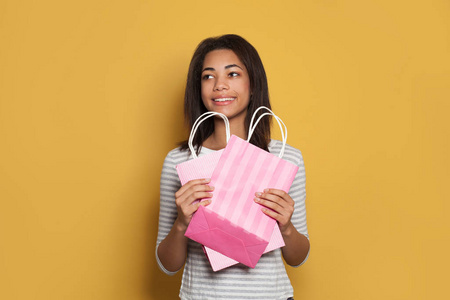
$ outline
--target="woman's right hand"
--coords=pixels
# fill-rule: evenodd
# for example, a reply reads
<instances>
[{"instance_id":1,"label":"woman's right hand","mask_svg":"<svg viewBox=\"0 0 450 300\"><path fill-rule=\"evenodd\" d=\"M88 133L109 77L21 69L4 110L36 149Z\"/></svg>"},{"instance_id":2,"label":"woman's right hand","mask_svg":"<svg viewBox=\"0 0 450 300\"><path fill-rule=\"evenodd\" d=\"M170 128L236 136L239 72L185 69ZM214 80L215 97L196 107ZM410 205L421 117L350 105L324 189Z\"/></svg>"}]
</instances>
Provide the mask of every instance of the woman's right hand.
<instances>
[{"instance_id":1,"label":"woman's right hand","mask_svg":"<svg viewBox=\"0 0 450 300\"><path fill-rule=\"evenodd\" d=\"M176 222L175 222L181 231L185 232L191 220L194 213L196 212L200 205L205 206L211 203L210 197L211 198L213 194L211 193L214 189L214 187L208 185L211 179L197 179L190 181L181 187L175 194L175 200L177 208L178 214ZM198 200L206 198L203 202Z\"/></svg>"}]
</instances>

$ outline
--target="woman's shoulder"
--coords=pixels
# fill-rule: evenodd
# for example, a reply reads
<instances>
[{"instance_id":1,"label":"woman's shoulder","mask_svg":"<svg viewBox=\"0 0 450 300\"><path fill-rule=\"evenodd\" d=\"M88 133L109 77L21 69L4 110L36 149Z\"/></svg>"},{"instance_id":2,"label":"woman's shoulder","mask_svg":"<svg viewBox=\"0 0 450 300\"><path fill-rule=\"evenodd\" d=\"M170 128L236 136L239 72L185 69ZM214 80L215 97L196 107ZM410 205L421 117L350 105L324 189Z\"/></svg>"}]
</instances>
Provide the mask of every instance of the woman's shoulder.
<instances>
[{"instance_id":1,"label":"woman's shoulder","mask_svg":"<svg viewBox=\"0 0 450 300\"><path fill-rule=\"evenodd\" d=\"M182 149L182 147L180 146L171 150L170 150L166 156L165 161L176 165L177 164L181 163L189 159L190 153L189 149Z\"/></svg>"},{"instance_id":2,"label":"woman's shoulder","mask_svg":"<svg viewBox=\"0 0 450 300\"><path fill-rule=\"evenodd\" d=\"M303 159L302 154L300 150L288 144L286 144L283 156L283 160L284 159L295 164L299 166L303 165ZM278 155L280 152L283 144L282 141L272 139L268 146L270 153L275 154L273 155Z\"/></svg>"}]
</instances>

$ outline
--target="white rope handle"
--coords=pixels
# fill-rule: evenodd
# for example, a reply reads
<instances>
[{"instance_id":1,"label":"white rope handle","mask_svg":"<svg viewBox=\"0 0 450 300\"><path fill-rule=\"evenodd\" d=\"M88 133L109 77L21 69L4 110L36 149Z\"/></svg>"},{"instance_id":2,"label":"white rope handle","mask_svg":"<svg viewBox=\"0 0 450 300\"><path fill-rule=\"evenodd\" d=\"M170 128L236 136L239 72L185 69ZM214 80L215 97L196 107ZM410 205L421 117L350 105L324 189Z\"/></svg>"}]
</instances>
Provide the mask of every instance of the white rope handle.
<instances>
[{"instance_id":1,"label":"white rope handle","mask_svg":"<svg viewBox=\"0 0 450 300\"><path fill-rule=\"evenodd\" d=\"M249 134L250 138L252 136L254 131L256 128L256 126L263 117L267 115L273 115L277 122L280 127L283 141L287 139L287 135L285 138L285 133L282 127L281 126L283 125L285 130L287 131L287 129L281 118L272 113L263 113L263 114L259 116L259 117L253 126L250 130L251 131ZM249 138L248 141L250 140Z\"/></svg>"},{"instance_id":2,"label":"white rope handle","mask_svg":"<svg viewBox=\"0 0 450 300\"><path fill-rule=\"evenodd\" d=\"M194 159L198 157L192 143L196 132L201 123L210 117L216 115L221 116L225 123L226 139L227 144L230 138L230 127L228 118L223 114L222 113L214 112L206 112L197 118L192 127L188 141L188 145Z\"/></svg>"},{"instance_id":3,"label":"white rope handle","mask_svg":"<svg viewBox=\"0 0 450 300\"><path fill-rule=\"evenodd\" d=\"M247 142L249 142L254 131L259 122L264 116L271 115L275 118L280 128L282 136L282 140L283 144L280 152L278 156L279 156L281 159L284 154L287 138L287 128L283 121L268 108L264 106L262 106L255 110L250 123L248 137ZM259 117L253 125L253 123L257 113L260 109L264 109L268 111L259 116Z\"/></svg>"}]
</instances>

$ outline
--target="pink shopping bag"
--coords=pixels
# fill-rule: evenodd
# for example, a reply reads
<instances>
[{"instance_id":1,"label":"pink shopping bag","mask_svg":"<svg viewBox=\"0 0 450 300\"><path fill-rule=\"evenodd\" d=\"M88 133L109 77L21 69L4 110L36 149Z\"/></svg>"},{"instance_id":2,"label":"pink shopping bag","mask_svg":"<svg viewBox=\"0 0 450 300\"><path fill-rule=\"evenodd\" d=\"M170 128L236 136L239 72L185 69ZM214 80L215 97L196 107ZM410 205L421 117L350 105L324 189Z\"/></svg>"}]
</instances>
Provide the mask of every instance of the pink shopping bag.
<instances>
[{"instance_id":1,"label":"pink shopping bag","mask_svg":"<svg viewBox=\"0 0 450 300\"><path fill-rule=\"evenodd\" d=\"M192 127L188 141L188 145L192 155L193 159L182 163L176 166L177 172L180 179L181 184L183 185L192 180L197 179L206 178L210 178L214 170L223 151L223 149L206 155L199 158L197 155L192 143L196 132L201 123L210 117L217 115L221 117L225 121L226 135L227 143L230 137L230 131L228 118L224 115L220 113L212 112L206 112L196 119Z\"/></svg>"},{"instance_id":2,"label":"pink shopping bag","mask_svg":"<svg viewBox=\"0 0 450 300\"><path fill-rule=\"evenodd\" d=\"M286 140L283 132L283 147L279 157L269 153L235 136L231 137L211 177L211 185L215 186L211 204L206 207L201 206L193 217L185 235L213 250L229 257L250 267L254 267L267 247L277 225L275 220L264 214L261 210L261 206L253 201L255 192L268 188L275 188L288 191L298 169L295 165L280 158L283 154ZM249 129L249 140L256 125L261 118L269 112L261 115L256 124ZM281 127L280 119L274 115ZM206 248L209 257L208 249Z\"/></svg>"},{"instance_id":3,"label":"pink shopping bag","mask_svg":"<svg viewBox=\"0 0 450 300\"><path fill-rule=\"evenodd\" d=\"M216 113L205 113L197 119L192 128L188 144L194 159L187 161L176 166L177 171L182 185L191 180L203 178L210 178L218 162L223 150L216 151L198 158L192 145L192 140L199 125L206 119L211 116L216 115ZM213 270L217 271L238 263L237 261L232 259L209 248L203 246L205 252ZM278 226L275 226L273 233L268 245L265 250L264 253L268 252L285 245L280 232ZM225 116L219 115L224 119L227 130L228 133L229 131L229 125ZM226 134L229 140L229 133Z\"/></svg>"},{"instance_id":4,"label":"pink shopping bag","mask_svg":"<svg viewBox=\"0 0 450 300\"><path fill-rule=\"evenodd\" d=\"M188 161L181 164L177 165L177 171L182 185L193 179L205 178L209 178L211 177L221 155L223 150L217 151L198 158L192 145L192 141L198 126L205 117L205 119L210 115L215 115L212 113L205 113L204 115L200 116L193 126L188 143L194 159ZM203 246L204 251L211 264L213 271L217 271L238 263L239 262L207 247ZM284 246L284 242L280 230L276 224L272 236L264 252L265 253ZM228 125L226 121L226 129Z\"/></svg>"}]
</instances>

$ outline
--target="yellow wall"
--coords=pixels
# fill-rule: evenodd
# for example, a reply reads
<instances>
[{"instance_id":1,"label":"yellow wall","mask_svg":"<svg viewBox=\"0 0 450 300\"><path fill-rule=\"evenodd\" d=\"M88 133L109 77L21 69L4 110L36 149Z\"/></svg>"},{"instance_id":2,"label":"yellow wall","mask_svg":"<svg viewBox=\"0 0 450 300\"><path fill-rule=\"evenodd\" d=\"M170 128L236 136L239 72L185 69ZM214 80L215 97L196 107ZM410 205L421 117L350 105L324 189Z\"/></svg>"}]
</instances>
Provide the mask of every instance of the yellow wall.
<instances>
[{"instance_id":1,"label":"yellow wall","mask_svg":"<svg viewBox=\"0 0 450 300\"><path fill-rule=\"evenodd\" d=\"M325 1L181 1L108 0L52 1L2 0L0 7L0 299L175 299L178 293L180 276L168 277L158 270L154 256L158 214L159 174L165 154L187 135L182 128L182 96L188 64L195 47L202 38L227 33L237 33L245 37L258 49L266 67L274 109L289 126L289 144L302 149L307 171L307 208L312 247L310 260L299 269L289 269L297 299L446 299L450 246L449 182L450 44L450 2L445 0L419 1L361 0Z\"/></svg>"}]
</instances>

